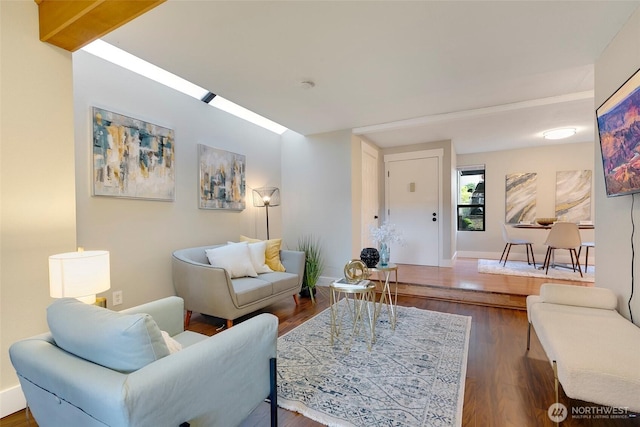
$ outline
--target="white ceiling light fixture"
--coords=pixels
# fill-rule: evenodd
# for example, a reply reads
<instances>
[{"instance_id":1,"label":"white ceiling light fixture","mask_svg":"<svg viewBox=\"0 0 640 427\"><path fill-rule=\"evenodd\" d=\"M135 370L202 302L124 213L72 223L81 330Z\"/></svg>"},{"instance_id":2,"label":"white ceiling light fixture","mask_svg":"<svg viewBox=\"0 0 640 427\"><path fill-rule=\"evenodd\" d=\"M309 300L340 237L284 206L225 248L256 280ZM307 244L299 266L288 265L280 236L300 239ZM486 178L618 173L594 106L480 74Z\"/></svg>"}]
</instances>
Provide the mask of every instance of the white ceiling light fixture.
<instances>
[{"instance_id":1,"label":"white ceiling light fixture","mask_svg":"<svg viewBox=\"0 0 640 427\"><path fill-rule=\"evenodd\" d=\"M556 129L545 131L543 133L543 139L554 140L565 139L576 134L576 128L559 128L561 129Z\"/></svg>"},{"instance_id":2,"label":"white ceiling light fixture","mask_svg":"<svg viewBox=\"0 0 640 427\"><path fill-rule=\"evenodd\" d=\"M176 75L139 58L127 52L101 40L97 40L82 48L82 50L134 72L197 99L202 100L209 95L213 95L210 91L192 83ZM289 129L219 96L214 96L208 104L278 134L282 134Z\"/></svg>"}]
</instances>

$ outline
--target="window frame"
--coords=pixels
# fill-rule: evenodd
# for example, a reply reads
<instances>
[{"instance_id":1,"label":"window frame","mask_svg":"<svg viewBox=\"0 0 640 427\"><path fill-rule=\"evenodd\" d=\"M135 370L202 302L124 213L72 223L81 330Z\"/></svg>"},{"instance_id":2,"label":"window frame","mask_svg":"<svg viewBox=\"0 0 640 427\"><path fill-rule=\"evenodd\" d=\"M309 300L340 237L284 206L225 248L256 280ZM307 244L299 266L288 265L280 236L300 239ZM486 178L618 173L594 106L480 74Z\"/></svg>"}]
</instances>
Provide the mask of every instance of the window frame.
<instances>
[{"instance_id":1,"label":"window frame","mask_svg":"<svg viewBox=\"0 0 640 427\"><path fill-rule=\"evenodd\" d=\"M486 170L485 165L474 165L472 166L463 166L457 168L457 193L456 197L457 231L486 231ZM473 201L473 195L482 183L482 193L478 193L476 203L466 203L461 200L462 191L461 180L462 176L477 176L478 174L480 177L474 188L470 201ZM480 220L480 226L475 226L471 228L463 227L463 219L469 219L471 213L465 213L464 210L472 211L474 209L479 209L482 214L474 213L475 221L472 221L477 224L477 220Z\"/></svg>"}]
</instances>

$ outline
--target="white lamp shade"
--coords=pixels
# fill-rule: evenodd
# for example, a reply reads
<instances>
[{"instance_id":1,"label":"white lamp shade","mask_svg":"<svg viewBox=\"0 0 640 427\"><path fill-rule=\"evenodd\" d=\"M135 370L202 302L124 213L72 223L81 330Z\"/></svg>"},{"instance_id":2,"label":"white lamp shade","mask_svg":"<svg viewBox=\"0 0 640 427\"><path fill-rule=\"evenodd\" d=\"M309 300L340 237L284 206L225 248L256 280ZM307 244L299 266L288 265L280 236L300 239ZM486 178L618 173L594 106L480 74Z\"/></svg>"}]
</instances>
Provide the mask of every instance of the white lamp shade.
<instances>
[{"instance_id":1,"label":"white lamp shade","mask_svg":"<svg viewBox=\"0 0 640 427\"><path fill-rule=\"evenodd\" d=\"M95 301L95 294L106 291L110 288L110 264L108 251L80 251L53 255L49 257L50 296L54 298L63 298L67 297L74 298L89 297L81 300L91 303Z\"/></svg>"}]
</instances>

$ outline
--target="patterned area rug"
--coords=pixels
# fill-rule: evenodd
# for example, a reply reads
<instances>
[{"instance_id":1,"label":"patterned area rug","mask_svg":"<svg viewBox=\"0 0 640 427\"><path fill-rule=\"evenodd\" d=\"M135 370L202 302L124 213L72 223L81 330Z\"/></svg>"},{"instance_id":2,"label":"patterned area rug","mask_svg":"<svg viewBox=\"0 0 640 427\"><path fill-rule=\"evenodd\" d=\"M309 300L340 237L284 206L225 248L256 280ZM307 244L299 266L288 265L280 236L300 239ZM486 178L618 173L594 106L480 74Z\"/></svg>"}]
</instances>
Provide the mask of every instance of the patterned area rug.
<instances>
[{"instance_id":1,"label":"patterned area rug","mask_svg":"<svg viewBox=\"0 0 640 427\"><path fill-rule=\"evenodd\" d=\"M589 265L587 274L583 271L584 277L580 277L579 271L574 272L570 269L560 268L549 268L547 275L544 270L537 269L523 261L507 261L505 268L498 260L492 260L478 259L478 273L484 273L510 275L534 277L589 282L595 282L595 266Z\"/></svg>"},{"instance_id":2,"label":"patterned area rug","mask_svg":"<svg viewBox=\"0 0 640 427\"><path fill-rule=\"evenodd\" d=\"M330 308L324 311L278 339L278 404L283 408L301 413L307 417L329 426L420 426L461 426L471 317L428 311L410 307L398 307L397 327L392 331L384 306L375 327L376 339L371 351L367 351L367 342L362 333L356 336L349 350L350 330L330 345Z\"/></svg>"}]
</instances>

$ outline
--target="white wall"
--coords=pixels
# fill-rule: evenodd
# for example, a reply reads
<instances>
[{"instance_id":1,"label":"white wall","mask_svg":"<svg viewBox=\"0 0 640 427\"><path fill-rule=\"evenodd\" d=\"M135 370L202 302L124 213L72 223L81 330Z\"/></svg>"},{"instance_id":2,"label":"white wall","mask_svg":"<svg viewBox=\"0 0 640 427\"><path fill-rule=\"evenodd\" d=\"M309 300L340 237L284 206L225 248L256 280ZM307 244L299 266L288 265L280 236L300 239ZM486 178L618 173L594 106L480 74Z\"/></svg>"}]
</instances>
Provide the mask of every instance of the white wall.
<instances>
[{"instance_id":1,"label":"white wall","mask_svg":"<svg viewBox=\"0 0 640 427\"><path fill-rule=\"evenodd\" d=\"M299 236L309 234L321 238L326 264L323 276L342 277L345 263L357 255L354 252L352 222L354 204L352 194L352 139L351 132L347 130L305 137L292 132L284 133L282 140L282 188L281 197L283 206L282 215L284 239L290 247L296 248Z\"/></svg>"},{"instance_id":2,"label":"white wall","mask_svg":"<svg viewBox=\"0 0 640 427\"><path fill-rule=\"evenodd\" d=\"M24 407L24 401L18 385L18 381L8 356L8 348L15 341L47 330L45 308L53 300L49 297L48 274L48 255L75 250L75 224L72 79L71 54L38 40L38 7L33 1L11 2L1 1L0 6L0 97L1 101L0 120L0 228L0 418Z\"/></svg>"},{"instance_id":3,"label":"white wall","mask_svg":"<svg viewBox=\"0 0 640 427\"><path fill-rule=\"evenodd\" d=\"M458 257L499 258L504 247L500 223L505 222L505 179L507 174L523 172L537 173L537 184L536 217L555 217L556 171L593 170L593 143L545 145L538 147L503 151L458 155L458 166L485 164L486 168L485 177L486 228L485 232L458 231L457 245ZM540 230L511 230L512 236L530 239L534 242L534 250L537 256L536 260L542 262L546 251L545 241L547 233ZM509 257L511 259L527 259L523 249L514 248ZM583 241L593 241L594 235L592 230L581 230ZM592 195L592 220L594 220L594 200Z\"/></svg>"},{"instance_id":4,"label":"white wall","mask_svg":"<svg viewBox=\"0 0 640 427\"><path fill-rule=\"evenodd\" d=\"M280 136L143 77L83 52L73 54L74 86L78 244L88 249L105 249L111 251L111 289L105 295L111 308L111 291L123 290L124 304L115 308L120 309L174 294L171 272L171 252L180 248L238 240L240 233L266 239L265 209L252 207L251 189L263 186L280 186ZM176 142L176 202L164 202L91 196L91 105L174 129ZM246 155L247 208L242 212L198 209L198 195L197 143ZM270 210L270 234L272 238L281 236L281 208L275 207Z\"/></svg>"},{"instance_id":5,"label":"white wall","mask_svg":"<svg viewBox=\"0 0 640 427\"><path fill-rule=\"evenodd\" d=\"M632 196L626 196L607 198L605 192L600 150L597 144L593 147L595 159L595 195L597 219L596 237L598 254L595 285L613 290L618 296L618 310L629 319L628 301L632 290L631 267L631 247L630 240L632 232L631 215ZM599 106L640 67L640 11L638 9L595 63L595 107ZM631 305L635 323L640 326L640 286L634 282L635 294ZM636 254L634 269L635 277L640 277L640 260ZM634 212L637 227L640 222L637 203ZM640 243L637 234L634 240L637 248ZM637 194L636 199L640 198Z\"/></svg>"}]
</instances>

